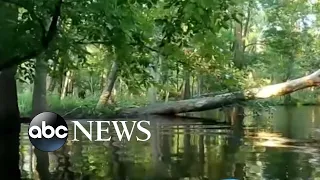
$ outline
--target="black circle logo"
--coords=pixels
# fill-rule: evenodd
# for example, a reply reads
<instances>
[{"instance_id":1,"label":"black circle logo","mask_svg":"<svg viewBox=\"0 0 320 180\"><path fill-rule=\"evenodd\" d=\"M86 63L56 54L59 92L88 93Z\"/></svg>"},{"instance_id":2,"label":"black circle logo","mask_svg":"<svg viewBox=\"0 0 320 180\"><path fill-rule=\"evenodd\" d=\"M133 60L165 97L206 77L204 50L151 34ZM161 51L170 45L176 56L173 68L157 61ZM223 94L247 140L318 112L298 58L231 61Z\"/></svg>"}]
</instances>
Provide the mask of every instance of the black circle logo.
<instances>
[{"instance_id":1,"label":"black circle logo","mask_svg":"<svg viewBox=\"0 0 320 180\"><path fill-rule=\"evenodd\" d=\"M62 147L65 143L68 137L68 127L66 121L59 115L55 113L51 112L42 112L33 118L29 126L28 132L29 138L34 147L42 151L47 152L52 152L57 150Z\"/></svg>"}]
</instances>

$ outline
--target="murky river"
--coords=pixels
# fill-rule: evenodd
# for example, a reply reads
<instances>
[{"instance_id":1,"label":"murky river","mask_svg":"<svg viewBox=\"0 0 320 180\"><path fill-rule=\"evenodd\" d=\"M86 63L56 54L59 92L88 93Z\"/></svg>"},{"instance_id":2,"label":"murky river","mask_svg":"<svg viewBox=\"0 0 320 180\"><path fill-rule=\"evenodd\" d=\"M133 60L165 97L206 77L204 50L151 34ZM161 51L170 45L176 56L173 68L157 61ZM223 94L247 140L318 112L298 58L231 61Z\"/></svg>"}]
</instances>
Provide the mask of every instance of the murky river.
<instances>
[{"instance_id":1,"label":"murky river","mask_svg":"<svg viewBox=\"0 0 320 180\"><path fill-rule=\"evenodd\" d=\"M20 168L25 179L74 179L81 180L134 179L138 180L147 179L204 179L217 180L230 178L256 180L265 179L275 180L314 179L320 179L320 145L316 142L320 142L320 107L297 107L291 108L277 107L273 112L261 112L261 116L252 116L251 110L245 110L247 116L243 119L236 116L228 117L219 116L216 112L208 112L198 113L198 116L204 118L200 121L193 119L169 119L156 117L148 118L152 123L149 129L152 135L150 140L146 142L128 141L91 142L83 135L78 142L69 141L60 150L53 153L46 153L34 151L27 135L27 125L23 125L21 132L20 157ZM210 118L224 120L229 118L228 124L210 122Z\"/></svg>"}]
</instances>

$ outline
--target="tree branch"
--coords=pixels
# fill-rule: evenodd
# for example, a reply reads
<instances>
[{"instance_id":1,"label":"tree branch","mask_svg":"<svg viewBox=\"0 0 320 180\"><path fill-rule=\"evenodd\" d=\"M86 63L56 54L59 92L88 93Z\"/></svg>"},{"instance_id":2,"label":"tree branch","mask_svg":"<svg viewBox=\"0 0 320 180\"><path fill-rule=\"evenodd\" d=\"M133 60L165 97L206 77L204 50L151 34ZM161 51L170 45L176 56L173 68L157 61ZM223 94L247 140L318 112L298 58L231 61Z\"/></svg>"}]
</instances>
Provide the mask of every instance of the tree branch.
<instances>
[{"instance_id":1,"label":"tree branch","mask_svg":"<svg viewBox=\"0 0 320 180\"><path fill-rule=\"evenodd\" d=\"M41 46L40 48L36 48L33 50L23 55L19 55L12 57L8 59L0 59L0 70L16 65L17 65L29 59L36 57L46 50L47 49L48 49L50 43L53 39L56 33L57 29L58 20L61 14L61 12L62 0L58 0L57 4L55 5L55 9L53 14L52 16L52 20L48 30L45 36L44 35L41 42ZM5 0L6 1L9 3L18 5L20 6L20 4L11 2L12 1ZM26 7L22 6L21 7L25 8ZM3 1L5 1L4 0L0 0Z\"/></svg>"},{"instance_id":2,"label":"tree branch","mask_svg":"<svg viewBox=\"0 0 320 180\"><path fill-rule=\"evenodd\" d=\"M43 36L45 36L46 30L45 26L39 17L37 16L32 8L33 7L28 7L19 2L7 0L0 0L5 3L14 5L18 7L21 7L27 10L31 17L33 19L37 21L41 27Z\"/></svg>"}]
</instances>

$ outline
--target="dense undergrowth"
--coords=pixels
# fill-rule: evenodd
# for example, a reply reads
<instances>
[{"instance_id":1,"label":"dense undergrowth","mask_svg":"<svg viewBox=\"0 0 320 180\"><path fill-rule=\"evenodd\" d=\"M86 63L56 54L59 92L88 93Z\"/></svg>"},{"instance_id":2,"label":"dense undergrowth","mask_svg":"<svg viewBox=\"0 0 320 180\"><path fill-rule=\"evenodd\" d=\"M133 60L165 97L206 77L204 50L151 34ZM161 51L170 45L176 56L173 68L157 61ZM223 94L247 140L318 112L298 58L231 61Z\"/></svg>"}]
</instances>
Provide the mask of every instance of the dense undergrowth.
<instances>
[{"instance_id":1,"label":"dense undergrowth","mask_svg":"<svg viewBox=\"0 0 320 180\"><path fill-rule=\"evenodd\" d=\"M61 100L59 95L55 94L48 94L47 97L48 107L48 111L52 111L57 113L67 118L100 118L109 117L116 114L119 110L124 108L144 106L144 105L148 104L146 97L138 96L133 96L119 95L115 97L116 103L111 104L106 107L102 110L96 110L96 104L100 95L88 95L85 99L81 99L75 96L68 96ZM320 91L318 90L310 91L306 90L299 92L293 93L291 96L291 101L288 105L284 103L284 97L280 97L272 98L264 100L256 101L252 101L245 104L260 109L270 106L289 105L297 106L302 105L320 105ZM18 94L18 99L21 116L30 116L32 109L32 94L30 91L26 91Z\"/></svg>"},{"instance_id":2,"label":"dense undergrowth","mask_svg":"<svg viewBox=\"0 0 320 180\"><path fill-rule=\"evenodd\" d=\"M47 97L48 108L46 109L49 111L55 112L61 115L66 118L99 118L108 117L114 115L122 108L136 107L145 105L147 102L142 98L126 96L120 96L116 97L116 103L111 104L107 106L101 110L96 110L96 105L100 95L92 95L88 96L84 99L81 99L75 96L68 96L61 100L59 95L55 94L48 94ZM18 94L18 100L21 116L25 116L30 117L32 110L32 92L24 92Z\"/></svg>"}]
</instances>

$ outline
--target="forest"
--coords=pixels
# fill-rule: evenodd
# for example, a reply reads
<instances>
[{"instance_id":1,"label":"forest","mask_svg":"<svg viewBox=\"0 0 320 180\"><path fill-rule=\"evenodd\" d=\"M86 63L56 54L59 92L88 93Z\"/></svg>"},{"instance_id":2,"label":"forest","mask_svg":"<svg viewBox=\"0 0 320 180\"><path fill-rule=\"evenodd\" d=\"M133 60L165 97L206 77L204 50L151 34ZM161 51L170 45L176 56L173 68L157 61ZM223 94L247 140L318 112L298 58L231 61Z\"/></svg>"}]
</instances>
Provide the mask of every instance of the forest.
<instances>
[{"instance_id":1,"label":"forest","mask_svg":"<svg viewBox=\"0 0 320 180\"><path fill-rule=\"evenodd\" d=\"M260 0L219 0L215 1L203 0L108 0L80 1L58 0L45 1L41 0L1 0L0 5L1 20L0 51L0 108L1 126L16 124L15 120L7 121L21 117L31 117L43 111L53 111L70 118L109 117L115 115L148 113L163 114L174 114L193 111L201 111L235 104L259 106L286 105L319 105L319 91L316 87L320 84L319 57L319 31L318 27L319 3L314 0L305 1L299 0L295 1L285 0L276 1ZM252 99L266 99L261 101L245 102Z\"/></svg>"},{"instance_id":2,"label":"forest","mask_svg":"<svg viewBox=\"0 0 320 180\"><path fill-rule=\"evenodd\" d=\"M103 179L107 177L122 179L130 173L137 179L144 179L148 173L157 178L161 175L172 178L202 177L200 179L218 179L230 177L247 177L277 179L307 179L319 177L320 154L319 150L320 124L320 92L317 88L320 84L320 2L315 0L127 0L0 0L0 89L0 159L4 166L0 166L0 178L7 179L41 176L41 171L47 176L66 176L62 179ZM27 125L33 117L44 111L54 112L68 119L104 119L140 117L146 115L161 115L149 119L153 124L151 141L144 144L126 142L120 145L112 142L108 145L83 142L75 143L67 142L63 148L56 152L40 152L30 144L27 133ZM203 124L176 116L200 111L205 113L212 109L228 112L234 123L216 127L212 118ZM242 124L245 118L229 113L228 107L241 107L238 115L245 111L243 107L262 109L274 108L279 109L274 118L246 116L247 127ZM60 169L51 170L55 162ZM76 174L77 178L67 177L68 174ZM152 175L151 169L159 171ZM52 163L52 157L56 157L56 161ZM164 116L178 118L173 120ZM50 178L37 177L42 180Z\"/></svg>"}]
</instances>

